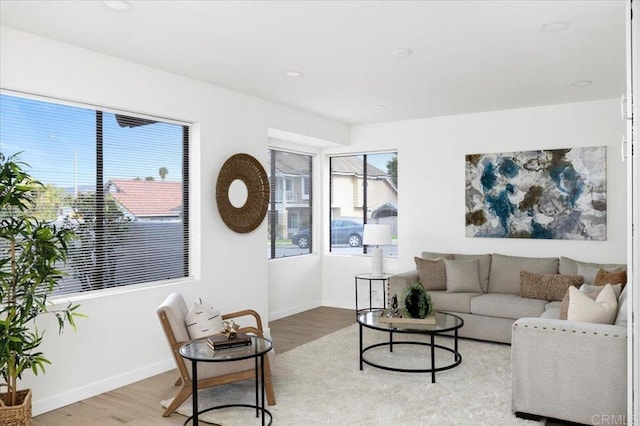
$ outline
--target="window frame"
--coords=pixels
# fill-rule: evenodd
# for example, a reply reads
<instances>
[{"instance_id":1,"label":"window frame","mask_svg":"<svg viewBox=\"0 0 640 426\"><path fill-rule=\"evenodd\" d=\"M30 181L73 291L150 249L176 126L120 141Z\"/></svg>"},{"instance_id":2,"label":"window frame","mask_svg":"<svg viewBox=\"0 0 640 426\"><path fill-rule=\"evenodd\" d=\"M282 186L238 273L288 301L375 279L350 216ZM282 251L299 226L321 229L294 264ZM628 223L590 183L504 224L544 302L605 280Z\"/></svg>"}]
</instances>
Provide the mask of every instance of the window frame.
<instances>
[{"instance_id":1,"label":"window frame","mask_svg":"<svg viewBox=\"0 0 640 426\"><path fill-rule=\"evenodd\" d=\"M0 89L0 95L40 102L48 104L53 107L60 106L82 109L96 114L94 147L97 155L100 155L102 141L101 118L106 114L123 117L142 122L160 122L181 127L181 145L180 149L182 170L181 177L181 187L182 211L181 222L183 243L182 276L171 278L117 285L104 285L100 288L83 291L79 285L74 291L50 295L52 304L59 300L80 300L103 295L122 293L181 281L194 279L194 257L191 234L192 230L191 205L190 195L192 186L190 166L192 141L195 123L168 118L158 115L142 114L135 112L93 104L5 89ZM98 218L104 215L104 211L97 211L105 200L100 200L99 196L108 194L107 181L98 186L98 180L104 181L102 174L104 163L95 165L93 172L96 179L95 195L96 199L95 213Z\"/></svg>"},{"instance_id":2,"label":"window frame","mask_svg":"<svg viewBox=\"0 0 640 426\"><path fill-rule=\"evenodd\" d=\"M275 165L278 152L306 157L308 161L308 176L300 176L302 184L302 179L309 181L308 192L308 197L304 195L305 189L304 184L301 185L300 192L300 200L308 200L308 207L309 214L308 227L311 243L308 248L308 252L281 256L277 256L276 243L276 232L272 232L269 239L269 254L266 260L270 261L309 255L314 253L314 211L313 180L314 168L313 164L316 157L315 153L307 152L270 145L267 148L270 167L269 174L271 196L270 197L269 208L267 212L268 230L275 230L278 224L276 203L286 200L287 182L290 181L294 192L296 191L296 183L292 175L277 176ZM278 198L278 191L280 191L282 200ZM287 227L291 219L288 216L287 221ZM296 220L300 223L300 217Z\"/></svg>"},{"instance_id":3,"label":"window frame","mask_svg":"<svg viewBox=\"0 0 640 426\"><path fill-rule=\"evenodd\" d=\"M334 208L333 203L334 199L333 160L339 157L355 157L362 156L363 167L361 175L363 183L368 182L368 175L367 171L368 165L367 157L382 154L390 154L398 157L398 149L391 149L372 152L351 152L328 154L329 163L328 172L329 181L328 190L328 231L326 234L328 237L328 253L332 255L344 255L348 256L359 255L368 256L369 254L366 245L362 244L362 251L355 253L351 253L335 252L333 247L332 220L340 220L341 218L334 218ZM362 217L361 217L363 228L369 221L367 217L368 213L368 185L364 184L359 191L353 193L356 200L362 199ZM392 180L391 184L397 189L397 185ZM390 256L386 255L385 257L397 257L398 254ZM354 206L359 205L355 202ZM396 253L397 251L397 243L396 245Z\"/></svg>"}]
</instances>

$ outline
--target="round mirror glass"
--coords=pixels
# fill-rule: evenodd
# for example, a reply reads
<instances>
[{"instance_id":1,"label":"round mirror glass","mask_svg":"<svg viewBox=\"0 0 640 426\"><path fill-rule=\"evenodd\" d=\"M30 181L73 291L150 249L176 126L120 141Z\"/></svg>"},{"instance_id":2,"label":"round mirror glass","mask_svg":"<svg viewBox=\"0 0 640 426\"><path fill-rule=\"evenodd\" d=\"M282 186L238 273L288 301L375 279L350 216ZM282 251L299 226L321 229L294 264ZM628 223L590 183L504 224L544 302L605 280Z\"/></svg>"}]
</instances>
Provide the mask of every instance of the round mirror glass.
<instances>
[{"instance_id":1,"label":"round mirror glass","mask_svg":"<svg viewBox=\"0 0 640 426\"><path fill-rule=\"evenodd\" d=\"M246 185L243 181L239 179L235 179L229 186L228 195L229 200L234 207L240 208L246 204L248 197L248 190Z\"/></svg>"}]
</instances>

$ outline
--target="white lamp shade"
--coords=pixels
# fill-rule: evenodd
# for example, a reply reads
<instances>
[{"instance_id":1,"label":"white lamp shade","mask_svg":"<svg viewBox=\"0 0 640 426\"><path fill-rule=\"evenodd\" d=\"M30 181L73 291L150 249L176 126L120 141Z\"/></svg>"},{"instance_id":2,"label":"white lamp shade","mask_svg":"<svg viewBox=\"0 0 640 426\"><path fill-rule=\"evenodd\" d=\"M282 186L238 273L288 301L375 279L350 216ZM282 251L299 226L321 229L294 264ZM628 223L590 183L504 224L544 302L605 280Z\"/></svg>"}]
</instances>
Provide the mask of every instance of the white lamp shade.
<instances>
[{"instance_id":1,"label":"white lamp shade","mask_svg":"<svg viewBox=\"0 0 640 426\"><path fill-rule=\"evenodd\" d=\"M391 235L391 229L389 225L379 224L365 224L364 226L363 245L384 245L391 244L392 240Z\"/></svg>"}]
</instances>

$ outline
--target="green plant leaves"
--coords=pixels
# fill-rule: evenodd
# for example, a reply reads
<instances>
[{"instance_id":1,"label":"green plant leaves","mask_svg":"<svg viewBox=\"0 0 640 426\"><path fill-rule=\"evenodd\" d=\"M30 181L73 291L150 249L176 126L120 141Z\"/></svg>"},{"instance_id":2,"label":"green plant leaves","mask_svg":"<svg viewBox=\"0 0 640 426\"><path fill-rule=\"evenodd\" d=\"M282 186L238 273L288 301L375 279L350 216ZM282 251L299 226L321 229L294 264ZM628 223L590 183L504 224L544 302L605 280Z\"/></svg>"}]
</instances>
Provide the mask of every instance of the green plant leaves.
<instances>
[{"instance_id":1,"label":"green plant leaves","mask_svg":"<svg viewBox=\"0 0 640 426\"><path fill-rule=\"evenodd\" d=\"M35 326L35 321L40 314L51 313L56 316L61 334L66 323L76 329L75 319L85 316L77 312L79 305L69 304L61 309L49 310L47 298L64 274L56 265L66 261L68 244L75 235L71 229L57 229L29 215L29 210L34 204L34 192L43 185L30 176L23 168L28 165L17 160L16 155L5 158L0 152L0 372L15 400L16 384L26 369L36 374L45 372L45 366L51 362L42 353L36 350L42 344L43 334Z\"/></svg>"}]
</instances>

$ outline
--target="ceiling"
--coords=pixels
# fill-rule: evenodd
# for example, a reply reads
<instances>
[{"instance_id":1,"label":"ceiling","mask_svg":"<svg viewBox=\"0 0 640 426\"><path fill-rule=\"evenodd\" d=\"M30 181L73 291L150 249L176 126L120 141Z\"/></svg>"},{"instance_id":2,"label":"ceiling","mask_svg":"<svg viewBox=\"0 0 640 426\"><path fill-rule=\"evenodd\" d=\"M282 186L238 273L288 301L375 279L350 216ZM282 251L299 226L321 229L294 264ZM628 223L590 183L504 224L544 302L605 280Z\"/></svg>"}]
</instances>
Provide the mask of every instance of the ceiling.
<instances>
[{"instance_id":1,"label":"ceiling","mask_svg":"<svg viewBox=\"0 0 640 426\"><path fill-rule=\"evenodd\" d=\"M625 90L625 0L545 1L505 0L495 1L172 1L130 0L131 9L121 12L110 9L101 1L38 1L0 0L0 24L274 101L349 124L371 123L619 97ZM542 25L566 22L570 25L562 31L541 32ZM396 49L411 49L410 56L392 56ZM285 76L286 71L301 71L304 76L295 78ZM572 82L590 80L590 85L574 86Z\"/></svg>"}]
</instances>

